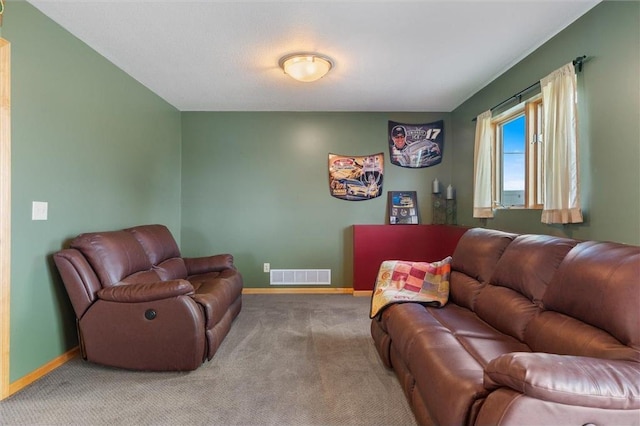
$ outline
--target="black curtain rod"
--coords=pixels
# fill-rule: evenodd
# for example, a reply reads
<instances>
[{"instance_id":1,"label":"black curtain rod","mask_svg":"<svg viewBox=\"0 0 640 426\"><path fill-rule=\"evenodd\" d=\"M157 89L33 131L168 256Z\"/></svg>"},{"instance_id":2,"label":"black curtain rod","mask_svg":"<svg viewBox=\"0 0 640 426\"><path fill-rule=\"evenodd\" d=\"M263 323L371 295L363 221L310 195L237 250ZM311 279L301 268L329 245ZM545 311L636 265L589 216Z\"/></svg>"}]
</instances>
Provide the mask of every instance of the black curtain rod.
<instances>
[{"instance_id":1,"label":"black curtain rod","mask_svg":"<svg viewBox=\"0 0 640 426\"><path fill-rule=\"evenodd\" d=\"M537 81L526 88L499 103L491 108L489 109L492 111L509 102L514 99L518 99L524 94L540 85L540 81ZM586 55L578 57L572 61L575 68L577 72L581 72L583 64L587 59ZM474 117L471 121L476 121L478 117Z\"/></svg>"}]
</instances>

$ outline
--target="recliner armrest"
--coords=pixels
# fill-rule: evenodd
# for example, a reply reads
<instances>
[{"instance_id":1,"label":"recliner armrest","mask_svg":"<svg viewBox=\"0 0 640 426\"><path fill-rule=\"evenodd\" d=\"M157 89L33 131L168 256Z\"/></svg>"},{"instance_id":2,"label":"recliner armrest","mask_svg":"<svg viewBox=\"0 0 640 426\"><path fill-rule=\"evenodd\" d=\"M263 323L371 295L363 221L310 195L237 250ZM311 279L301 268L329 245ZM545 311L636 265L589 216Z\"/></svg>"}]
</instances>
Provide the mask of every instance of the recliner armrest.
<instances>
[{"instance_id":1,"label":"recliner armrest","mask_svg":"<svg viewBox=\"0 0 640 426\"><path fill-rule=\"evenodd\" d=\"M183 258L189 275L201 274L209 272L219 272L228 269L236 269L234 263L234 257L230 254L220 254L211 256L192 258Z\"/></svg>"},{"instance_id":2,"label":"recliner armrest","mask_svg":"<svg viewBox=\"0 0 640 426\"><path fill-rule=\"evenodd\" d=\"M194 288L187 280L170 280L165 281L142 283L117 285L100 290L97 294L98 298L105 301L109 301L127 303L137 303L165 299L182 295L189 295L194 294Z\"/></svg>"},{"instance_id":3,"label":"recliner armrest","mask_svg":"<svg viewBox=\"0 0 640 426\"><path fill-rule=\"evenodd\" d=\"M598 358L540 353L515 352L502 355L491 361L484 369L484 387L491 391L501 387L508 387L523 394L542 400L564 404L609 409L640 409L640 364L632 361L603 359Z\"/></svg>"}]
</instances>

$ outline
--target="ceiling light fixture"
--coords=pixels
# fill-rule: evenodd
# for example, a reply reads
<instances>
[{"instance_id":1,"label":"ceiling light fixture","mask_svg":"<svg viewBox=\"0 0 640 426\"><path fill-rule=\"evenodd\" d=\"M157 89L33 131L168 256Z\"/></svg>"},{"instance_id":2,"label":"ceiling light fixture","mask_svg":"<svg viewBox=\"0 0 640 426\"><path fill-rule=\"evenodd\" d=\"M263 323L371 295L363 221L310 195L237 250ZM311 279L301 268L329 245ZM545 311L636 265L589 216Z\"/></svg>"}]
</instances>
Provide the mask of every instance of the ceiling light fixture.
<instances>
[{"instance_id":1,"label":"ceiling light fixture","mask_svg":"<svg viewBox=\"0 0 640 426\"><path fill-rule=\"evenodd\" d=\"M278 65L283 69L286 74L299 81L304 82L310 82L318 80L327 74L333 65L332 61L326 56L310 53L295 53L281 58Z\"/></svg>"}]
</instances>

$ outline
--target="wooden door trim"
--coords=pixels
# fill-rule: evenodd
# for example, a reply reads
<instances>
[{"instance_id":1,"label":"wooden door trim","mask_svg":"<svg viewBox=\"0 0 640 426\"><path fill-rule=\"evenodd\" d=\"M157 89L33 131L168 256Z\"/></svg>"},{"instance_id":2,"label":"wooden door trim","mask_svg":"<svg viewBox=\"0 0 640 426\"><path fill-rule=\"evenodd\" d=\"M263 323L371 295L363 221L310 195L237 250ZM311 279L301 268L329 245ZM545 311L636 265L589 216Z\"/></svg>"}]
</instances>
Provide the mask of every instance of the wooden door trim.
<instances>
[{"instance_id":1,"label":"wooden door trim","mask_svg":"<svg viewBox=\"0 0 640 426\"><path fill-rule=\"evenodd\" d=\"M7 40L0 38L0 400L9 396L10 371L9 367L10 347L10 282L11 216L11 124L10 115L11 99L10 95L11 83L10 71L11 67L10 58L11 46Z\"/></svg>"}]
</instances>

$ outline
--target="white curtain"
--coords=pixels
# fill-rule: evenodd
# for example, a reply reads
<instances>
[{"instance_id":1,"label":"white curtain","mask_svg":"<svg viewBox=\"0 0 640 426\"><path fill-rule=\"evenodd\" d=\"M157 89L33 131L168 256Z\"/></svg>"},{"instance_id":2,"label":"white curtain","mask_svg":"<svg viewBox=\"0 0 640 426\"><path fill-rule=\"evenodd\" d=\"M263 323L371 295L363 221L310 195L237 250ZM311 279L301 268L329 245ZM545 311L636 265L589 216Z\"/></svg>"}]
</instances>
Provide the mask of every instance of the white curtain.
<instances>
[{"instance_id":1,"label":"white curtain","mask_svg":"<svg viewBox=\"0 0 640 426\"><path fill-rule=\"evenodd\" d=\"M579 172L577 134L577 96L575 70L573 64L569 63L541 80L544 122L543 134L545 175L544 180L544 202L541 222L546 223L562 224L583 222L580 202L578 170Z\"/></svg>"},{"instance_id":2,"label":"white curtain","mask_svg":"<svg viewBox=\"0 0 640 426\"><path fill-rule=\"evenodd\" d=\"M488 110L478 116L476 126L474 156L474 183L473 206L473 218L493 218L493 179L492 173L494 169L493 163L494 157L494 135L491 124L491 110Z\"/></svg>"}]
</instances>

